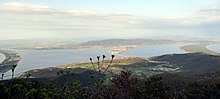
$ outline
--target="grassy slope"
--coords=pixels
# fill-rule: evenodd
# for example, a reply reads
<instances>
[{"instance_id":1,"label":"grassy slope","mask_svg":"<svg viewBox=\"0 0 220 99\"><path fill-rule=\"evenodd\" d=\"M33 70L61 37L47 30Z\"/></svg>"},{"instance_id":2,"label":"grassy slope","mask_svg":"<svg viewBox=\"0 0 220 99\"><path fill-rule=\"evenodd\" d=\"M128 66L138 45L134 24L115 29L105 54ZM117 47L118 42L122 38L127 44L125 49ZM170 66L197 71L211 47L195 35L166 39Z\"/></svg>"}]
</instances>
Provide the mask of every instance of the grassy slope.
<instances>
[{"instance_id":1,"label":"grassy slope","mask_svg":"<svg viewBox=\"0 0 220 99\"><path fill-rule=\"evenodd\" d=\"M165 61L170 63L171 64L176 65L181 67L183 71L181 72L184 73L188 73L193 74L207 72L214 71L218 69L219 69L220 63L220 56L206 54L204 53L190 53L186 54L176 54L168 55L164 55L157 57L152 58L152 60L157 61Z\"/></svg>"},{"instance_id":2,"label":"grassy slope","mask_svg":"<svg viewBox=\"0 0 220 99\"><path fill-rule=\"evenodd\" d=\"M31 74L33 76L31 77L38 78L48 78L52 77L57 76L57 72L62 71L64 71L65 74L67 70L68 72L69 70L69 73L79 74L84 72L88 70L94 70L92 64L90 62L86 62L84 63L80 63L70 64L63 66L53 67L42 69L31 70L26 72L25 72L23 76L27 74ZM123 69L119 67L114 66L117 65L127 65L139 62L141 62L145 61L145 59L134 57L129 57L131 58L126 58L114 59L113 63L111 64L114 65L110 67L109 70L114 72L118 72L117 73L121 71ZM103 65L105 69L107 67L110 62L110 60L105 60ZM96 68L98 67L97 64L97 62L94 63Z\"/></svg>"}]
</instances>

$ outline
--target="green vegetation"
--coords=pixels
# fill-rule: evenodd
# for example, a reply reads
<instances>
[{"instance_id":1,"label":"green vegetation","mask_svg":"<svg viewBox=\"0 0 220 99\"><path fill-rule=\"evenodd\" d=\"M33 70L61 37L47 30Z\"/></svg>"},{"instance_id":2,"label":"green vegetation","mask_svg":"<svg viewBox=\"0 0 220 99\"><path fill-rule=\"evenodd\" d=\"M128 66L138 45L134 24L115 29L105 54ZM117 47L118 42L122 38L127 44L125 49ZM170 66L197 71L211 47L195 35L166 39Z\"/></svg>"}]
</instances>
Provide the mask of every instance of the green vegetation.
<instances>
[{"instance_id":1,"label":"green vegetation","mask_svg":"<svg viewBox=\"0 0 220 99\"><path fill-rule=\"evenodd\" d=\"M27 79L16 79L16 81L15 79L10 93L9 91L10 89L8 85L6 84L9 82L2 82L0 85L0 95L2 99L6 99L8 98L8 94L11 93L9 97L9 99L45 99L57 98L59 99L64 98L71 99L69 98L74 98L81 99L82 97L86 98L87 96L87 90L83 88L80 87L80 82L76 81L69 85L64 85L66 86L59 87L55 84L50 82L47 82L42 84L41 85L39 81L35 80L28 81Z\"/></svg>"},{"instance_id":2,"label":"green vegetation","mask_svg":"<svg viewBox=\"0 0 220 99\"><path fill-rule=\"evenodd\" d=\"M166 62L172 65L177 66L181 69L180 70L179 74L186 75L203 74L203 73L212 72L218 71L220 68L219 69L220 63L220 56L215 55L211 55L204 53L190 53L186 54L178 54L164 55L156 57L151 58L152 61Z\"/></svg>"},{"instance_id":3,"label":"green vegetation","mask_svg":"<svg viewBox=\"0 0 220 99\"><path fill-rule=\"evenodd\" d=\"M42 82L37 79L15 79L11 91L10 99L20 98L25 99L50 99L52 98L61 99L65 98L66 99L111 99L109 98L116 99L149 99L156 98L160 99L175 98L185 98L183 99L194 98L205 99L209 98L216 99L220 98L220 72L210 73L211 74L198 75L191 77L186 77L175 74L166 74L168 73L163 74L155 75L148 78L143 78L141 79L135 76L132 76L132 72L128 70L125 70L109 79L110 82L108 84L104 84L103 80L99 79L95 81L92 85L86 86L82 86L82 84L78 81L73 80L70 84L70 82L63 85L60 85L54 82ZM11 81L4 81L0 83L0 95L2 99L7 99L9 92L10 88L8 83Z\"/></svg>"},{"instance_id":4,"label":"green vegetation","mask_svg":"<svg viewBox=\"0 0 220 99\"><path fill-rule=\"evenodd\" d=\"M94 70L94 68L98 68L98 65L95 65L93 66L90 62L84 62L86 63L81 63L71 64L63 66L58 67L54 67L43 69L32 70L24 73L25 74L20 77L25 77L26 74L31 74L31 77L38 78L46 78L55 77L57 76L57 72L61 70L64 71L69 71L70 73L79 74L80 74L84 72ZM112 61L112 66L108 68L108 70L113 72L116 73L120 73L121 69L122 70L124 69L121 67L117 67L120 66L125 66L131 64L133 64L139 62L145 62L145 60L144 59L135 57L133 58L129 57L131 58L114 59L113 63ZM103 64L101 64L103 68L106 68L111 61L111 59L105 59ZM92 63L97 64L98 64L97 60Z\"/></svg>"}]
</instances>

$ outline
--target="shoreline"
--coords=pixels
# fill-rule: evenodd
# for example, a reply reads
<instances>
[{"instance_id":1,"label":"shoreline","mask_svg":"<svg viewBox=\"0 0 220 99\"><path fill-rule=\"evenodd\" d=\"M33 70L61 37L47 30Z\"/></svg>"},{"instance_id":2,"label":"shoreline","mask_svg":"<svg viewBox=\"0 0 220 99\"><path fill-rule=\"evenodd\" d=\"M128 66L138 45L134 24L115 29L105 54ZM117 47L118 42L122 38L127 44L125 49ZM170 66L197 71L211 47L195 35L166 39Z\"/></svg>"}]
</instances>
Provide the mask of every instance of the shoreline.
<instances>
[{"instance_id":1,"label":"shoreline","mask_svg":"<svg viewBox=\"0 0 220 99\"><path fill-rule=\"evenodd\" d=\"M15 52L10 50L0 50L0 53L4 55L5 57L5 58L0 64L0 73L5 73L15 67L14 66L15 64L17 67L18 62L22 59L21 58L18 54L18 53Z\"/></svg>"},{"instance_id":2,"label":"shoreline","mask_svg":"<svg viewBox=\"0 0 220 99\"><path fill-rule=\"evenodd\" d=\"M48 67L59 67L64 66L70 64L81 63L86 62L88 61L84 61L80 62L73 62L65 64L56 65L50 66ZM188 51L187 51L181 48L181 46L178 46L180 49L186 52L190 52ZM115 47L112 49L117 49L119 47ZM134 48L139 47L144 47L142 46L137 46ZM107 53L111 54L111 50ZM120 55L122 54L118 54L116 55ZM145 58L147 57L143 57L141 58ZM192 45L194 44L189 44ZM123 58L125 57L120 57ZM40 68L43 69L45 68ZM187 46L186 44L185 46ZM97 46L96 48L98 48ZM101 48L100 46L99 48ZM128 50L130 50L129 48ZM184 47L184 46L183 45L183 47ZM204 46L204 48L205 48L205 47ZM206 47L206 49L207 49L207 48ZM197 52L198 52L198 51L197 50ZM214 51L213 50L213 52L214 52ZM218 52L218 54L219 54L219 53ZM32 69L31 68L31 70L32 70Z\"/></svg>"},{"instance_id":3,"label":"shoreline","mask_svg":"<svg viewBox=\"0 0 220 99\"><path fill-rule=\"evenodd\" d=\"M206 54L198 53L187 53L183 54L174 54L172 55L168 54L164 56L165 55L158 56L153 58L149 60L145 60L147 59L137 57L123 58L115 60L113 63L114 66L111 67L110 70L116 73L120 73L120 69L121 70L124 68L130 68L136 71L143 70L143 66L145 70L149 70L154 72L161 71L168 72L166 71L173 72L179 72L180 69L184 69L182 67L182 62L186 61L188 63L183 65L185 66L183 67L189 68L196 71L198 70L193 67L195 67L199 65L201 65L209 67L209 64L213 66L216 66L209 62L207 66L205 61L204 60L202 64L196 60L200 60L204 59L211 62L213 61L219 61L215 59L218 58L220 58L219 56L214 56ZM52 67L41 69L35 69L24 72L20 77L25 77L26 74L31 74L33 78L39 78L44 77L48 78L57 76L57 72L62 71L69 71L69 73L79 74L84 72L85 71L89 70L93 70L92 65L90 62L85 62L87 63L78 63L60 66ZM175 59L177 59L179 65L176 66ZM152 66L152 68L145 68L149 66ZM161 64L167 64L165 65L161 67ZM192 64L190 63L194 62L197 64ZM201 68L202 69L201 71L206 70ZM192 60L190 59L189 61L189 58L192 58ZM147 72L143 71L141 71L145 73ZM139 74L138 72L135 74ZM171 59L173 60L168 60ZM192 68L190 67L193 66ZM184 72L187 73L189 72ZM41 75L44 74L46 75Z\"/></svg>"},{"instance_id":4,"label":"shoreline","mask_svg":"<svg viewBox=\"0 0 220 99\"><path fill-rule=\"evenodd\" d=\"M220 55L220 53L209 48L206 46L213 45L211 44L190 44L192 45L188 45L180 47L180 49L181 49L187 52L191 53L202 52L207 54L216 55Z\"/></svg>"},{"instance_id":5,"label":"shoreline","mask_svg":"<svg viewBox=\"0 0 220 99\"><path fill-rule=\"evenodd\" d=\"M6 58L5 55L0 52L0 63L2 63L5 59Z\"/></svg>"},{"instance_id":6,"label":"shoreline","mask_svg":"<svg viewBox=\"0 0 220 99\"><path fill-rule=\"evenodd\" d=\"M220 53L220 51L217 51L213 49L208 47L208 46L215 45L220 45L220 44L210 44L212 45L207 45L206 48L215 52Z\"/></svg>"}]
</instances>

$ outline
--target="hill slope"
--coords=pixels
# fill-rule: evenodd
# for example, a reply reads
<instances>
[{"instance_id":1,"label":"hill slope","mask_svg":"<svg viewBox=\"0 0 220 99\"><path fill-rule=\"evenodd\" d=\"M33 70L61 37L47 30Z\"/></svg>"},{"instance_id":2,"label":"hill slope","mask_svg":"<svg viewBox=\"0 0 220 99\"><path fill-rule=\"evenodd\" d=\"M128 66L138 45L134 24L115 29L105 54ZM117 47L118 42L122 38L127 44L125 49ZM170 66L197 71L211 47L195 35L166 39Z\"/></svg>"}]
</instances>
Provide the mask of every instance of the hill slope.
<instances>
[{"instance_id":1,"label":"hill slope","mask_svg":"<svg viewBox=\"0 0 220 99\"><path fill-rule=\"evenodd\" d=\"M160 56L151 58L151 60L156 61L164 61L169 63L170 64L179 66L182 70L182 73L192 73L190 74L199 73L208 72L212 71L216 71L220 66L220 56L206 54L204 53L189 53L187 54L180 54L164 55Z\"/></svg>"}]
</instances>

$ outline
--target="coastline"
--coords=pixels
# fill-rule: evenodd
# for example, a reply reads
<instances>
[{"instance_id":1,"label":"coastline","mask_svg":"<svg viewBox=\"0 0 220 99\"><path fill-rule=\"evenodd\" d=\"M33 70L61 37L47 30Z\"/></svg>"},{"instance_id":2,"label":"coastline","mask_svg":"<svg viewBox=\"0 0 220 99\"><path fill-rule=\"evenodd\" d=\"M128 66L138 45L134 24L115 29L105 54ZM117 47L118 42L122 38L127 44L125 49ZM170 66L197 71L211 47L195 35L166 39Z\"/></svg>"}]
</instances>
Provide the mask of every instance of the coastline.
<instances>
[{"instance_id":1,"label":"coastline","mask_svg":"<svg viewBox=\"0 0 220 99\"><path fill-rule=\"evenodd\" d=\"M83 71L92 70L93 72L94 68L93 70L93 65L89 61L87 62L80 62L67 64L63 65L55 66L39 69L34 69L23 72L19 77L25 77L25 75L30 74L33 76L30 76L34 78L45 77L45 78L57 76L57 72L62 71L70 71L70 73L72 73L79 74L85 72ZM139 62L141 62L145 61L145 59L137 57L128 57L124 58L118 58L114 59L113 64L112 62L112 67L109 68L110 70L115 72L120 73L120 72L122 69L114 65L117 65L115 64L119 65L124 66L122 65L127 65ZM109 59L106 59L104 64L103 65L105 69L111 61L110 57ZM96 60L94 63L96 68L98 68L97 65L98 64ZM42 75L42 73L46 75L47 76Z\"/></svg>"},{"instance_id":2,"label":"coastline","mask_svg":"<svg viewBox=\"0 0 220 99\"><path fill-rule=\"evenodd\" d=\"M207 70L204 68L209 68L209 66L214 67L212 68L218 67L220 56L215 56L207 54L199 53L187 53L183 54L171 54L173 55L168 54L159 56L153 57L147 60L143 58L138 57L134 57L115 59L112 64L112 66L108 69L111 71L117 74L118 73L122 70L127 68L133 70L135 74L142 76L144 72L144 75L151 75L151 73L155 73L155 74L163 72L170 72L174 73L174 72L178 73L183 71L180 69L185 69L186 71L183 70L184 73L188 74L188 69L190 69L193 73L199 71L197 70L202 71ZM57 77L57 72L61 71L65 73L66 72L72 73L75 75L83 75L87 71L94 71L92 64L89 62L85 62L83 63L76 63L65 65L40 69L35 69L24 72L23 73L20 77L25 77L25 75L29 74L33 75L30 77L35 78L46 78ZM203 65L199 69L195 68L199 65ZM178 66L176 63L176 60L174 59L177 59ZM110 61L109 59L106 63L107 63L111 62ZM196 61L199 60L203 60L204 58L204 61ZM192 62L196 62L193 65ZM186 68L182 68L183 65ZM212 63L214 60L214 64ZM182 62L186 62L186 64L184 63ZM98 68L96 64L96 68ZM105 69L106 65L104 65ZM94 63L97 64L97 62ZM142 73L139 72L141 71Z\"/></svg>"},{"instance_id":3,"label":"coastline","mask_svg":"<svg viewBox=\"0 0 220 99\"><path fill-rule=\"evenodd\" d=\"M58 68L60 67L61 69L63 65L73 64L73 63L81 63L81 62L71 62L71 63L64 63L65 64L53 65L48 67L58 67ZM114 48L112 48L112 50L117 49L121 47L114 47ZM106 53L111 54L111 50ZM143 46L136 46L136 47L143 47ZM130 49L127 49L125 52L130 50ZM184 45L178 46L179 49L180 47ZM185 51L186 50L181 48L183 50ZM121 55L121 54L117 54L117 55ZM44 69L44 68L41 68L41 69ZM186 44L184 44L186 46ZM99 48L101 48L100 46ZM123 51L122 53L124 53ZM121 57L122 59L123 57ZM84 62L86 62L85 60ZM95 47L98 48L98 47ZM44 67L47 68L47 67ZM204 48L206 48L204 47ZM215 52L213 51L213 52ZM188 45L188 44L187 44ZM132 48L131 48L132 49ZM198 52L198 51L197 51ZM24 58L25 59L25 58ZM32 70L32 69L31 69Z\"/></svg>"},{"instance_id":4,"label":"coastline","mask_svg":"<svg viewBox=\"0 0 220 99\"><path fill-rule=\"evenodd\" d=\"M4 55L5 57L5 58L0 64L0 73L4 73L12 69L13 68L15 67L13 66L18 64L18 63L21 59L21 58L16 52L9 50L0 50L0 53Z\"/></svg>"},{"instance_id":5,"label":"coastline","mask_svg":"<svg viewBox=\"0 0 220 99\"><path fill-rule=\"evenodd\" d=\"M0 52L0 63L2 63L5 59L6 58L5 55Z\"/></svg>"},{"instance_id":6,"label":"coastline","mask_svg":"<svg viewBox=\"0 0 220 99\"><path fill-rule=\"evenodd\" d=\"M209 48L206 46L213 45L211 44L190 44L192 45L188 45L180 47L180 49L181 49L187 52L192 53L201 52L213 55L220 55L220 53Z\"/></svg>"},{"instance_id":7,"label":"coastline","mask_svg":"<svg viewBox=\"0 0 220 99\"><path fill-rule=\"evenodd\" d=\"M209 46L216 45L220 45L220 44L213 44L205 46L207 47L207 49L214 51L218 53L220 53L220 51L215 50L209 47Z\"/></svg>"}]
</instances>

